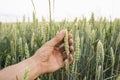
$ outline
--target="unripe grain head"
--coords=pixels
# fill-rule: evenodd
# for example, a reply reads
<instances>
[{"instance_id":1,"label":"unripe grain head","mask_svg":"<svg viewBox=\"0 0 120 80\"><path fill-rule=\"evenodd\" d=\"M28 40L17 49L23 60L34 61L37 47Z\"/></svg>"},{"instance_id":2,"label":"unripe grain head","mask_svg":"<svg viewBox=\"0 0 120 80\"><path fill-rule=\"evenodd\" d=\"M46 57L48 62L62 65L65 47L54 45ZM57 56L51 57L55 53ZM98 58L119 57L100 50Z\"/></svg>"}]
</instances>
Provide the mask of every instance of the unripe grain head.
<instances>
[{"instance_id":1,"label":"unripe grain head","mask_svg":"<svg viewBox=\"0 0 120 80\"><path fill-rule=\"evenodd\" d=\"M99 40L97 46L96 61L97 63L105 61L104 60L104 50L102 42Z\"/></svg>"},{"instance_id":2,"label":"unripe grain head","mask_svg":"<svg viewBox=\"0 0 120 80\"><path fill-rule=\"evenodd\" d=\"M116 40L116 47L119 45L120 41L120 31Z\"/></svg>"},{"instance_id":3,"label":"unripe grain head","mask_svg":"<svg viewBox=\"0 0 120 80\"><path fill-rule=\"evenodd\" d=\"M29 49L27 43L25 43L25 55L27 59L30 55L29 52Z\"/></svg>"},{"instance_id":4,"label":"unripe grain head","mask_svg":"<svg viewBox=\"0 0 120 80\"><path fill-rule=\"evenodd\" d=\"M68 56L70 52L69 50L69 46L68 37L68 33L66 29L66 33L64 39L65 51L67 55ZM69 62L68 57L65 61L66 65L66 70L68 70L69 66Z\"/></svg>"},{"instance_id":5,"label":"unripe grain head","mask_svg":"<svg viewBox=\"0 0 120 80\"><path fill-rule=\"evenodd\" d=\"M77 63L81 55L80 52L80 41L79 34L79 30L76 35L75 43L76 41L75 46L75 57L74 55L75 59L75 60Z\"/></svg>"},{"instance_id":6,"label":"unripe grain head","mask_svg":"<svg viewBox=\"0 0 120 80\"><path fill-rule=\"evenodd\" d=\"M115 62L115 58L113 48L111 47L110 55L111 55L112 66L114 66Z\"/></svg>"}]
</instances>

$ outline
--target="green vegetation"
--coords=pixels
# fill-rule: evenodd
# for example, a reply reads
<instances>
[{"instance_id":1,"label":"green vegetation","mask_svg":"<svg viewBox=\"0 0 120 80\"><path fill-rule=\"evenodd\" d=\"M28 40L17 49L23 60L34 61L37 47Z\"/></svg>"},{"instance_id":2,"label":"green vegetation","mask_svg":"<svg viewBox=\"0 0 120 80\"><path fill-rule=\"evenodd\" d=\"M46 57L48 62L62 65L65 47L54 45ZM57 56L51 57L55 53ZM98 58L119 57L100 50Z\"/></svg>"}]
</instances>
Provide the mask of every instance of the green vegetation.
<instances>
[{"instance_id":1,"label":"green vegetation","mask_svg":"<svg viewBox=\"0 0 120 80\"><path fill-rule=\"evenodd\" d=\"M78 20L77 17L73 22L69 22L65 20L61 22L57 22L51 21L50 25L43 17L42 22L38 22L38 20L35 15L35 13L33 13L33 22L25 22L25 17L24 15L23 22L9 23L0 23L0 69L2 69L8 66L19 62L33 55L38 48L39 48L46 42L55 36L59 31L63 29L67 29L68 33L72 33L73 35L75 52L74 50L74 59L73 63L69 66L69 75L66 71L65 68L63 68L53 73L45 74L37 78L36 80L114 80L119 79L120 69L120 19L116 19L113 21L106 20L105 18L101 18L96 20L94 18L94 14L93 14L88 22L84 16L83 18ZM26 80L26 76L25 79L23 80Z\"/></svg>"}]
</instances>

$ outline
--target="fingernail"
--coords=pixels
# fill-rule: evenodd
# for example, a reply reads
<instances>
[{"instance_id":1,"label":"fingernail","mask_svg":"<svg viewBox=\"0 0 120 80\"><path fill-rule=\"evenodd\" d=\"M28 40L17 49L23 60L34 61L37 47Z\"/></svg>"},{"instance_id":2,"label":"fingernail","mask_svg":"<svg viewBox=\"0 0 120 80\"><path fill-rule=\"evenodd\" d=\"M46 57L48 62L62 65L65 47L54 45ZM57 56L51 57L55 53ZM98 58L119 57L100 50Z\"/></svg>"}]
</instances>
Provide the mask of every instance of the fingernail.
<instances>
[{"instance_id":1,"label":"fingernail","mask_svg":"<svg viewBox=\"0 0 120 80\"><path fill-rule=\"evenodd\" d=\"M65 30L61 30L59 34L64 34L65 32Z\"/></svg>"}]
</instances>

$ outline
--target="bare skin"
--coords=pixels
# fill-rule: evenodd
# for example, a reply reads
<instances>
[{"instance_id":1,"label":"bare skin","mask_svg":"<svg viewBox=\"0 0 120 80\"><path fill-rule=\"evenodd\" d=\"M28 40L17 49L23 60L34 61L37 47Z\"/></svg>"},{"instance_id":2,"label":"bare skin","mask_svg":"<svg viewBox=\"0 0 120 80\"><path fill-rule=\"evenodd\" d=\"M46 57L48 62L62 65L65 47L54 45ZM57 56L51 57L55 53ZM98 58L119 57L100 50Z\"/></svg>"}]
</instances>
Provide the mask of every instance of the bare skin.
<instances>
[{"instance_id":1,"label":"bare skin","mask_svg":"<svg viewBox=\"0 0 120 80\"><path fill-rule=\"evenodd\" d=\"M29 70L29 74L28 76L29 80L33 80L37 78L39 76L46 73L53 72L63 67L64 67L65 64L64 59L66 59L68 55L69 58L69 62L70 64L73 60L73 58L72 54L69 55L64 54L65 50L64 45L63 47L59 47L63 42L63 41L65 34L65 30L62 30L59 34L49 41L45 43L42 47L37 50L33 56L19 63L8 67L0 71L0 80L14 80L19 79L17 80L22 80L22 78L24 74L25 69L28 69ZM71 54L74 50L73 45L73 41L72 36L70 33L68 36L70 49Z\"/></svg>"}]
</instances>

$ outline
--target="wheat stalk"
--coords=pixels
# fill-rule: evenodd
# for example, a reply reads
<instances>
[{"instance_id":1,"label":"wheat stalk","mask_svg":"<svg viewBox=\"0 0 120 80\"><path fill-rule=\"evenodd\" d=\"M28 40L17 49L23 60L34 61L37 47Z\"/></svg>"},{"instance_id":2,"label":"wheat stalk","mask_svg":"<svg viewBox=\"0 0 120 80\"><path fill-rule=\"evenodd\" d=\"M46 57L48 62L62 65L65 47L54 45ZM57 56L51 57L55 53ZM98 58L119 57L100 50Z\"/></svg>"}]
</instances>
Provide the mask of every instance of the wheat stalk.
<instances>
[{"instance_id":1,"label":"wheat stalk","mask_svg":"<svg viewBox=\"0 0 120 80\"><path fill-rule=\"evenodd\" d=\"M99 65L96 75L97 75L97 80L100 80L101 74L101 65Z\"/></svg>"}]
</instances>

